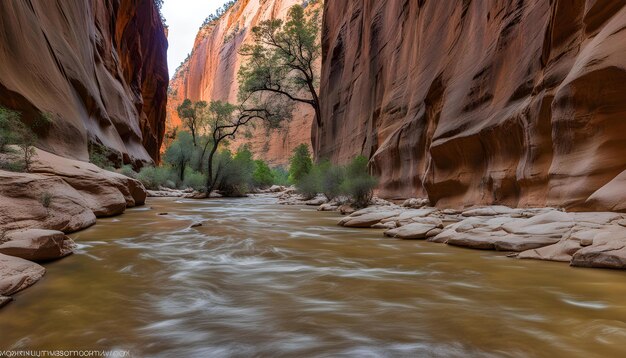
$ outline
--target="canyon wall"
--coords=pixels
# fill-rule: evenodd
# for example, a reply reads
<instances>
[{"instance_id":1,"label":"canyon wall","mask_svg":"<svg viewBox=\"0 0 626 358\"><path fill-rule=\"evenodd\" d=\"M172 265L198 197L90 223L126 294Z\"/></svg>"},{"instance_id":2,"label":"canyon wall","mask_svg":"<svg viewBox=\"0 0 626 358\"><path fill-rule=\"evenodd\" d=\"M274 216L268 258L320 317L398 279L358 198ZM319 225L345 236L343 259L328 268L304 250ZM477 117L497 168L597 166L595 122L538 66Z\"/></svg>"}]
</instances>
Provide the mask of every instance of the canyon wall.
<instances>
[{"instance_id":1,"label":"canyon wall","mask_svg":"<svg viewBox=\"0 0 626 358\"><path fill-rule=\"evenodd\" d=\"M284 18L292 5L309 3L301 0L240 0L217 20L201 28L197 34L191 55L179 68L171 80L168 102L168 128L180 127L181 122L175 108L187 97L193 101L204 100L208 102L215 100L227 101L233 104L237 103L238 83L237 74L244 58L238 54L240 47L251 39L251 29L262 21L271 19ZM315 116L309 105L296 105L293 114L293 119L282 128L268 133L260 126L251 130L248 136L240 135L230 144L231 150L235 150L242 144L250 144L255 156L265 159L272 165L286 165L294 147L302 143L311 144L311 126ZM319 3L307 6L308 10L321 8Z\"/></svg>"},{"instance_id":2,"label":"canyon wall","mask_svg":"<svg viewBox=\"0 0 626 358\"><path fill-rule=\"evenodd\" d=\"M44 1L10 0L0 2L0 64L0 105L22 112L23 121L35 128L41 138L38 147L64 157L85 160L89 160L88 145L106 146L111 158L129 163L158 161L165 125L168 76L166 57L167 41L164 28L153 0L54 0Z\"/></svg>"},{"instance_id":3,"label":"canyon wall","mask_svg":"<svg viewBox=\"0 0 626 358\"><path fill-rule=\"evenodd\" d=\"M626 9L624 0L474 0L452 1L414 0L345 0L326 2L322 35L323 59L321 80L322 126L318 131L319 155L343 163L359 153L369 157L373 172L380 175L379 195L387 198L427 197L438 206L459 206L496 203L518 206L554 205L573 210L626 210Z\"/></svg>"}]
</instances>

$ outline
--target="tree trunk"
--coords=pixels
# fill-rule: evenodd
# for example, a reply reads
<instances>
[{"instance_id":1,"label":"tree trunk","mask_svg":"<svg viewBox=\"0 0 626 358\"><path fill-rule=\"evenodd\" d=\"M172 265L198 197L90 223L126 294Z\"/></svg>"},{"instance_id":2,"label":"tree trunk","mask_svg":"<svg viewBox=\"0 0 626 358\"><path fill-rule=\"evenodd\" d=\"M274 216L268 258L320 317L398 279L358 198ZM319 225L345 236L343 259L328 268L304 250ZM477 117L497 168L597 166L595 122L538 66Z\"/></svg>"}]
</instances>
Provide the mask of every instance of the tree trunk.
<instances>
[{"instance_id":1,"label":"tree trunk","mask_svg":"<svg viewBox=\"0 0 626 358\"><path fill-rule=\"evenodd\" d=\"M213 178L213 162L214 154L216 153L217 149L217 145L216 143L209 154L208 161L208 162L207 185L206 183L207 197L209 197L214 188L215 184L215 180Z\"/></svg>"}]
</instances>

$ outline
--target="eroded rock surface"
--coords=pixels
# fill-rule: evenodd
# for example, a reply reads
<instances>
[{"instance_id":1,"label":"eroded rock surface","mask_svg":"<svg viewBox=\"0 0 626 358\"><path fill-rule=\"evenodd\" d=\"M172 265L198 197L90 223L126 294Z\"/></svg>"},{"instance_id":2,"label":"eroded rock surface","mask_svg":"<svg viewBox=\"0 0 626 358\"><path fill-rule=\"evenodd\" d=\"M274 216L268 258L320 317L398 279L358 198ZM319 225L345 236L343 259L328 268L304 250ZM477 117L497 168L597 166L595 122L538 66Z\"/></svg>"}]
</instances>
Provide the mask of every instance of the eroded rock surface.
<instances>
[{"instance_id":1,"label":"eroded rock surface","mask_svg":"<svg viewBox=\"0 0 626 358\"><path fill-rule=\"evenodd\" d=\"M30 286L39 280L45 273L45 269L41 266L33 262L16 257L0 254L0 296L9 296Z\"/></svg>"},{"instance_id":2,"label":"eroded rock surface","mask_svg":"<svg viewBox=\"0 0 626 358\"><path fill-rule=\"evenodd\" d=\"M25 122L32 125L40 135L39 147L64 157L88 160L88 142L98 143L110 149L113 159L127 163L157 160L164 132L168 76L166 56L167 42L164 29L153 1L119 0L85 1L0 1L0 13L3 17L0 30L0 105L20 111ZM50 123L40 122L42 112L49 117Z\"/></svg>"},{"instance_id":3,"label":"eroded rock surface","mask_svg":"<svg viewBox=\"0 0 626 358\"><path fill-rule=\"evenodd\" d=\"M60 157L37 149L31 173L20 173L0 171L0 232L7 232L27 228L34 228L56 230L68 233L83 229L94 224L97 217L121 214L127 208L145 203L146 190L139 181L114 172L107 171L89 163Z\"/></svg>"},{"instance_id":4,"label":"eroded rock surface","mask_svg":"<svg viewBox=\"0 0 626 358\"><path fill-rule=\"evenodd\" d=\"M75 246L74 242L61 231L36 229L30 229L26 230L13 232L4 236L8 241L0 244L0 254L18 257L24 259L37 262L54 260L64 257L72 253Z\"/></svg>"},{"instance_id":5,"label":"eroded rock surface","mask_svg":"<svg viewBox=\"0 0 626 358\"><path fill-rule=\"evenodd\" d=\"M350 227L386 229L385 236L401 239L424 239L433 242L474 249L511 252L520 259L532 259L569 262L574 266L626 269L626 227L622 226L625 214L610 212L566 212L552 208L533 208L519 209L500 206L470 208L460 212L452 210L440 210L430 207L415 209L393 205L386 206L374 206L359 210L341 219L339 225Z\"/></svg>"},{"instance_id":6,"label":"eroded rock surface","mask_svg":"<svg viewBox=\"0 0 626 358\"><path fill-rule=\"evenodd\" d=\"M427 197L431 205L443 208L470 205L501 204L512 207L555 206L573 210L626 211L626 131L623 126L626 110L626 2L619 0L438 1L346 0L326 1L322 34L323 59L321 81L321 95L323 127L318 130L319 156L344 164L359 153L369 157L374 171L380 175L380 196L390 198Z\"/></svg>"}]
</instances>

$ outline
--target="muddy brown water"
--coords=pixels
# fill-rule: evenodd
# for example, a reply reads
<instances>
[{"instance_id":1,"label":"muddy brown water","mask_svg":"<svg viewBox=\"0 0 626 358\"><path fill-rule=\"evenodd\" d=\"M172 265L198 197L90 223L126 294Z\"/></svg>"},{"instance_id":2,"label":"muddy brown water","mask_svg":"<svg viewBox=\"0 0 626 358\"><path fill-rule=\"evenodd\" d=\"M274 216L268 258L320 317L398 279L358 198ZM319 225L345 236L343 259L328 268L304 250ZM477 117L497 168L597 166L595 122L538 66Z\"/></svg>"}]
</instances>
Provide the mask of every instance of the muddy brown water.
<instances>
[{"instance_id":1,"label":"muddy brown water","mask_svg":"<svg viewBox=\"0 0 626 358\"><path fill-rule=\"evenodd\" d=\"M71 235L80 246L76 255L46 265L48 271L43 281L15 296L15 301L0 311L0 349L125 349L137 357L236 357L265 356L446 357L490 356L521 357L626 357L626 273L618 271L569 268L566 264L518 260L505 257L504 253L468 250L420 241L403 241L383 238L381 231L344 228L335 225L339 215L306 207L277 205L274 198L256 198L216 200L152 199L143 207L130 209L120 217L100 219L95 227ZM190 228L195 222L203 222L203 227Z\"/></svg>"}]
</instances>

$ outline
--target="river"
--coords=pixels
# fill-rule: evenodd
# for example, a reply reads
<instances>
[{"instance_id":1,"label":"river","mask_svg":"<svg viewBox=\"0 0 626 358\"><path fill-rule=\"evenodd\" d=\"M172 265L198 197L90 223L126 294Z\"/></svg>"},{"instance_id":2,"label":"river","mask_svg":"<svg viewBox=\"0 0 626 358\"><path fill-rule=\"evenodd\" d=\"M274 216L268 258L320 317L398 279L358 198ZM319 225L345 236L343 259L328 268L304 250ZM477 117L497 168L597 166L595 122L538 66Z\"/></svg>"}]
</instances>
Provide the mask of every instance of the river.
<instances>
[{"instance_id":1,"label":"river","mask_svg":"<svg viewBox=\"0 0 626 358\"><path fill-rule=\"evenodd\" d=\"M162 198L149 200L146 206L130 209L120 217L100 219L95 227L71 235L80 247L75 255L46 265L47 273L41 282L15 296L15 301L0 311L0 349L110 349L127 350L137 357L355 356L359 357L472 356L597 357L626 356L626 272L569 268L566 264L512 259L499 252L475 251L420 241L405 241L383 238L380 230L337 227L338 213L318 212L309 207L276 205L274 198L256 197L243 199L198 200ZM192 223L204 224L192 229Z\"/></svg>"}]
</instances>

